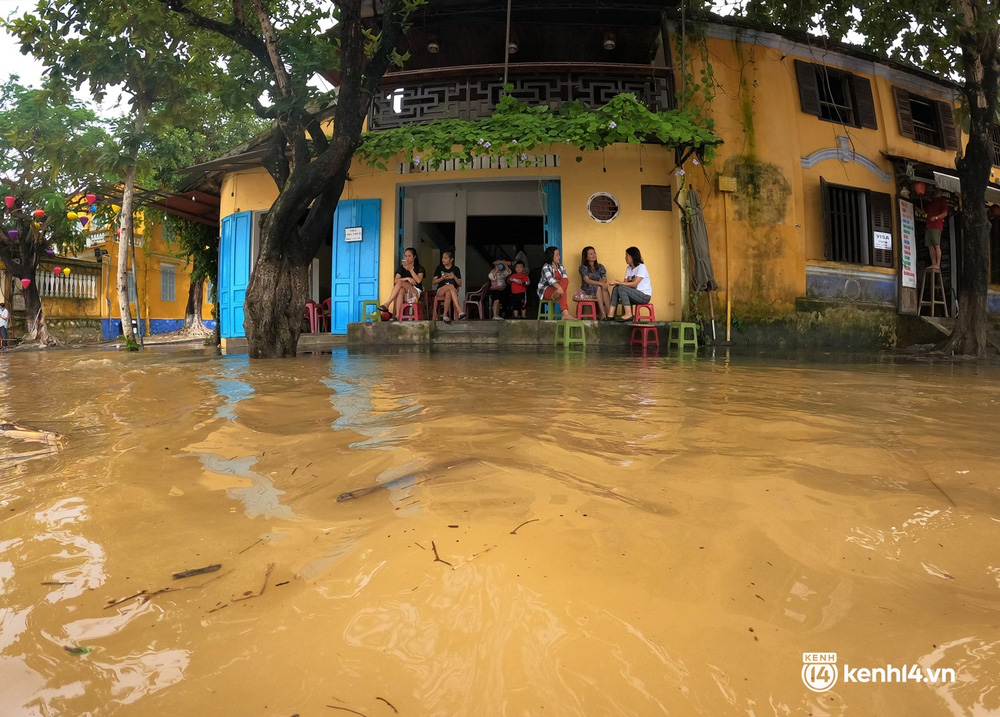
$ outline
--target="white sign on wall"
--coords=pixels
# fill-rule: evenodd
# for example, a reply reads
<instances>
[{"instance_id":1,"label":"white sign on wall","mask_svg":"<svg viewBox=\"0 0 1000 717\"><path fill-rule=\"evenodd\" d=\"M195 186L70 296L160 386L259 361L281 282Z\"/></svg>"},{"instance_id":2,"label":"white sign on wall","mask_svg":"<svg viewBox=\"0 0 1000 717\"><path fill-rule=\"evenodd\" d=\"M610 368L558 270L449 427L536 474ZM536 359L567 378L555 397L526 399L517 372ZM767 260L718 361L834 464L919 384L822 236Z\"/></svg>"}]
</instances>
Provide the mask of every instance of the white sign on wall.
<instances>
[{"instance_id":1,"label":"white sign on wall","mask_svg":"<svg viewBox=\"0 0 1000 717\"><path fill-rule=\"evenodd\" d=\"M875 231L873 236L874 242L874 248L878 250L888 250L892 248L892 237L891 233Z\"/></svg>"},{"instance_id":2,"label":"white sign on wall","mask_svg":"<svg viewBox=\"0 0 1000 717\"><path fill-rule=\"evenodd\" d=\"M359 226L357 227L345 227L345 242L361 242L363 239L363 228Z\"/></svg>"},{"instance_id":3,"label":"white sign on wall","mask_svg":"<svg viewBox=\"0 0 1000 717\"><path fill-rule=\"evenodd\" d=\"M916 238L914 205L906 200L899 200L900 210L901 241L900 256L901 283L903 287L917 288L916 271Z\"/></svg>"}]
</instances>

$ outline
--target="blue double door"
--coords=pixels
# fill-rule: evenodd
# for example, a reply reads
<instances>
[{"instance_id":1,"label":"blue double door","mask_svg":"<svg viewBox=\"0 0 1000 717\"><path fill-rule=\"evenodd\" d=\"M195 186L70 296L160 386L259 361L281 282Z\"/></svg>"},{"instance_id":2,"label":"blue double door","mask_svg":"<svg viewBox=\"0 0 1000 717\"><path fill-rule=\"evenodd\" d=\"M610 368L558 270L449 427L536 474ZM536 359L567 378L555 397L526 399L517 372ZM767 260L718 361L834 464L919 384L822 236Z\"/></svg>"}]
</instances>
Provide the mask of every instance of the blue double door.
<instances>
[{"instance_id":1,"label":"blue double door","mask_svg":"<svg viewBox=\"0 0 1000 717\"><path fill-rule=\"evenodd\" d=\"M340 200L335 214L332 240L331 329L332 334L347 334L347 323L360 321L362 303L366 300L378 300L378 287L381 207L381 199Z\"/></svg>"}]
</instances>

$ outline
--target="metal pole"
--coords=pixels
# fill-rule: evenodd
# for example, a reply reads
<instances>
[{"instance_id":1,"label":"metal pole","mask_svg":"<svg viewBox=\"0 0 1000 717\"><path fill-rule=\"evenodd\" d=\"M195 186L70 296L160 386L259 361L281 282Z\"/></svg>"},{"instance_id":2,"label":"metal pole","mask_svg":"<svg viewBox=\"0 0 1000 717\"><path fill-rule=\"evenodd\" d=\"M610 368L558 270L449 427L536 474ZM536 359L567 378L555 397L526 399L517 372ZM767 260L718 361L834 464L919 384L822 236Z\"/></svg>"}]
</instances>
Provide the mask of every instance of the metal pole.
<instances>
[{"instance_id":1,"label":"metal pole","mask_svg":"<svg viewBox=\"0 0 1000 717\"><path fill-rule=\"evenodd\" d=\"M134 284L136 291L136 318L138 326L138 339L141 348L144 348L143 332L141 322L141 317L138 284L136 269L137 265L136 262L134 238L134 224L130 234L130 241L132 256L132 271L134 279Z\"/></svg>"},{"instance_id":2,"label":"metal pole","mask_svg":"<svg viewBox=\"0 0 1000 717\"><path fill-rule=\"evenodd\" d=\"M504 72L503 83L506 87L508 80L509 51L510 43L511 13L511 8L512 0L508 0L507 4L506 27L506 35L504 53Z\"/></svg>"},{"instance_id":3,"label":"metal pole","mask_svg":"<svg viewBox=\"0 0 1000 717\"><path fill-rule=\"evenodd\" d=\"M726 339L727 343L731 342L732 308L732 296L731 273L728 218L729 216L729 192L723 193L726 260L726 283L727 305L726 330Z\"/></svg>"}]
</instances>

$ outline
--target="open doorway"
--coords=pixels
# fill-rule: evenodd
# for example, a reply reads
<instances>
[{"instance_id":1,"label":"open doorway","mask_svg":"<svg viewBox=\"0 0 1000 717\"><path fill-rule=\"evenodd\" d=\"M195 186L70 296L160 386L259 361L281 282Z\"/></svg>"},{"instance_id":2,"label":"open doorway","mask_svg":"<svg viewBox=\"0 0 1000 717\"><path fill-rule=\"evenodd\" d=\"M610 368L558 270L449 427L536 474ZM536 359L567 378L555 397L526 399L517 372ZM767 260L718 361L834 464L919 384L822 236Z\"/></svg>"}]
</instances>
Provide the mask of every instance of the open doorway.
<instances>
[{"instance_id":1,"label":"open doorway","mask_svg":"<svg viewBox=\"0 0 1000 717\"><path fill-rule=\"evenodd\" d=\"M961 239L957 215L958 209L956 199L949 197L950 208L949 213L944 222L944 226L941 236L941 274L948 299L948 311L950 316L956 316L958 308L958 287L961 257ZM915 227L917 242L917 262L918 292L922 287L924 273L930 262L929 251L925 244L926 222L926 209L932 200L930 197L919 197L917 204ZM927 287L927 297L930 298L930 287ZM918 296L918 303L923 297Z\"/></svg>"},{"instance_id":2,"label":"open doorway","mask_svg":"<svg viewBox=\"0 0 1000 717\"><path fill-rule=\"evenodd\" d=\"M544 259L544 224L541 216L506 215L483 215L468 217L466 260L469 289L477 289L486 283L494 261L498 259L504 259L513 262L521 250L527 257L527 269L533 286L537 285Z\"/></svg>"}]
</instances>

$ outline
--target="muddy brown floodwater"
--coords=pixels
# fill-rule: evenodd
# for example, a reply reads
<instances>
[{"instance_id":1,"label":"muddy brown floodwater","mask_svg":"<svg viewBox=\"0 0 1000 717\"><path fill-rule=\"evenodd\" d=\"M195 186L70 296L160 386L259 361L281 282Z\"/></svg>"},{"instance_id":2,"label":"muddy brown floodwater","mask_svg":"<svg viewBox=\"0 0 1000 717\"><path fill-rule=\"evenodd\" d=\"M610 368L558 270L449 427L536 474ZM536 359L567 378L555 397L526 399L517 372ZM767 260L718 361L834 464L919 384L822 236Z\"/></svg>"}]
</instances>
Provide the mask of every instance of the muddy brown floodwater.
<instances>
[{"instance_id":1,"label":"muddy brown floodwater","mask_svg":"<svg viewBox=\"0 0 1000 717\"><path fill-rule=\"evenodd\" d=\"M481 355L308 356L273 363L184 351L140 354L57 351L0 356L0 420L61 435L57 443L0 435L0 715L367 715L987 715L1000 711L1000 487L996 425L1000 424L1000 367L926 364L868 357L853 362L756 358L644 359L621 356ZM955 679L887 684L847 681L849 670L890 666L954 670ZM803 679L803 653L836 653L839 679L827 692L811 691ZM219 570L175 580L173 573L215 565Z\"/></svg>"}]
</instances>

